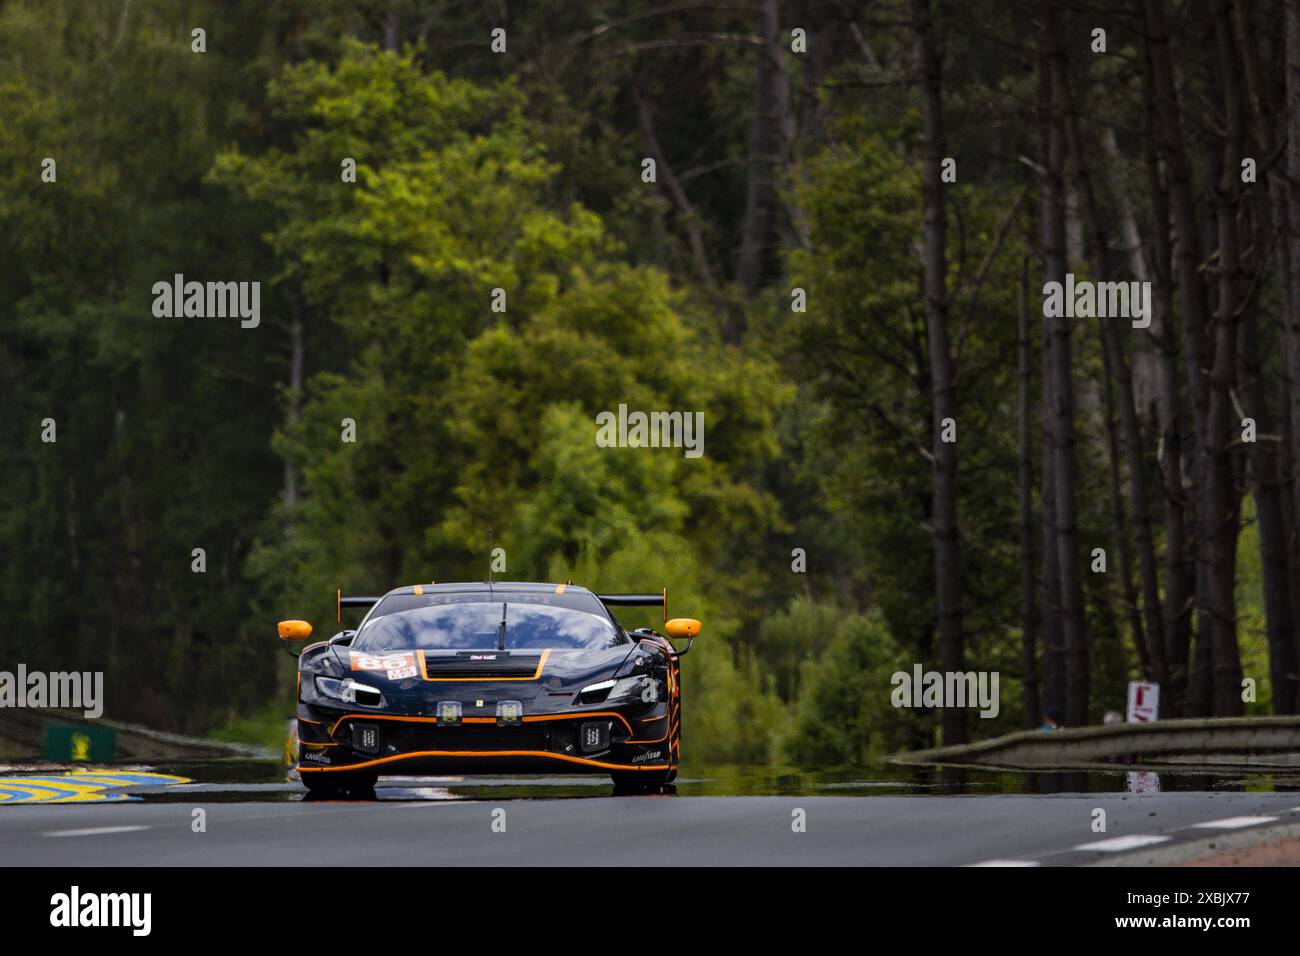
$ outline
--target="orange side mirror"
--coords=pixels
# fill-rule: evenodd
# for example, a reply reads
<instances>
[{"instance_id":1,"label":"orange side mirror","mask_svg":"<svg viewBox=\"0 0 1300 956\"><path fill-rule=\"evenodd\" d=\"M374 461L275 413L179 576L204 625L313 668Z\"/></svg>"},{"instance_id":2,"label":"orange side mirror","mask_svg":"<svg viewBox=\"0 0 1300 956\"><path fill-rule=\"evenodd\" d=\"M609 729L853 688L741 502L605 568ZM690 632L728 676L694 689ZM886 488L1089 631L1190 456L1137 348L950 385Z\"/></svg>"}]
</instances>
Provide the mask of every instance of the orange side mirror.
<instances>
[{"instance_id":1,"label":"orange side mirror","mask_svg":"<svg viewBox=\"0 0 1300 956\"><path fill-rule=\"evenodd\" d=\"M665 627L668 636L672 638L695 638L700 632L702 625L699 620L690 618L674 618L667 621Z\"/></svg>"},{"instance_id":2,"label":"orange side mirror","mask_svg":"<svg viewBox=\"0 0 1300 956\"><path fill-rule=\"evenodd\" d=\"M300 620L286 620L278 623L278 633L281 640L290 641L301 641L306 640L312 635L312 625L306 621Z\"/></svg>"}]
</instances>

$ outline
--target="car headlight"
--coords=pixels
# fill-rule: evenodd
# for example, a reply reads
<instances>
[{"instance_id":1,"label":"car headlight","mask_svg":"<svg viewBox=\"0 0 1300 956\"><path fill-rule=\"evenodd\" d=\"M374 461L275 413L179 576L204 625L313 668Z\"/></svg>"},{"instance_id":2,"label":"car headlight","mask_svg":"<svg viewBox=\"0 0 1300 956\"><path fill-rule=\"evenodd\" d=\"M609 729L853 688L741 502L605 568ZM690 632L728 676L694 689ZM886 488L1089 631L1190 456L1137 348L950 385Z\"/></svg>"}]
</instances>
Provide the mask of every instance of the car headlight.
<instances>
[{"instance_id":1,"label":"car headlight","mask_svg":"<svg viewBox=\"0 0 1300 956\"><path fill-rule=\"evenodd\" d=\"M321 695L349 703L358 703L371 706L380 706L383 702L382 693L377 689L360 683L350 678L340 679L318 676L314 678L316 689Z\"/></svg>"},{"instance_id":2,"label":"car headlight","mask_svg":"<svg viewBox=\"0 0 1300 956\"><path fill-rule=\"evenodd\" d=\"M652 678L644 675L636 675L616 680L611 679L584 686L579 693L579 700L583 703L597 703L604 701L622 700L638 697L644 702L651 703L659 699L658 682Z\"/></svg>"},{"instance_id":3,"label":"car headlight","mask_svg":"<svg viewBox=\"0 0 1300 956\"><path fill-rule=\"evenodd\" d=\"M579 702L584 703L598 703L608 698L609 692L616 684L615 680L610 679L587 685L579 691Z\"/></svg>"}]
</instances>

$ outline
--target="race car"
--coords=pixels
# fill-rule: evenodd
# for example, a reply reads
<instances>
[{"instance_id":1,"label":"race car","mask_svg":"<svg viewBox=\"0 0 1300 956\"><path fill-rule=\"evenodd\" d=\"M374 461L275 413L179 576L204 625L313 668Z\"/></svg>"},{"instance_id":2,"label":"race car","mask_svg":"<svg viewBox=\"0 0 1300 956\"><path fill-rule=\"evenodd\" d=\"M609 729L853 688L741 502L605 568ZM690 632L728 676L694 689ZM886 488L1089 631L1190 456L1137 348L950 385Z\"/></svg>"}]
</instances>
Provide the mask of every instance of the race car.
<instances>
[{"instance_id":1,"label":"race car","mask_svg":"<svg viewBox=\"0 0 1300 956\"><path fill-rule=\"evenodd\" d=\"M599 595L573 584L485 583L429 583L397 588L380 597L337 596L339 622L345 607L368 608L359 626L303 648L297 660L297 771L306 788L318 794L367 793L380 775L570 772L608 774L620 791L658 791L675 778L680 760L681 726L680 656L687 654L702 624L691 618L667 619L667 593ZM665 631L624 629L610 608L663 605ZM277 626L282 643L308 640L313 628L304 620L285 620ZM668 638L688 641L679 651Z\"/></svg>"}]
</instances>

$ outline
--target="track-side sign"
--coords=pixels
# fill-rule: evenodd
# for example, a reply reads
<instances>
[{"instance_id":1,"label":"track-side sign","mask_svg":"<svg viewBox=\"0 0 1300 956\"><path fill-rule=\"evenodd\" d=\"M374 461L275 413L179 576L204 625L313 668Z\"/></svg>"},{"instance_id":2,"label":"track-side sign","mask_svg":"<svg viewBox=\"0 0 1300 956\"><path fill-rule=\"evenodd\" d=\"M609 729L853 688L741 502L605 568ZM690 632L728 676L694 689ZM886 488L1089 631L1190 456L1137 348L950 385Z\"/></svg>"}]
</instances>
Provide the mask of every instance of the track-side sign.
<instances>
[{"instance_id":1,"label":"track-side sign","mask_svg":"<svg viewBox=\"0 0 1300 956\"><path fill-rule=\"evenodd\" d=\"M1128 683L1127 716L1127 722L1134 723L1155 721L1158 716L1160 686L1158 684L1138 681L1133 681Z\"/></svg>"}]
</instances>

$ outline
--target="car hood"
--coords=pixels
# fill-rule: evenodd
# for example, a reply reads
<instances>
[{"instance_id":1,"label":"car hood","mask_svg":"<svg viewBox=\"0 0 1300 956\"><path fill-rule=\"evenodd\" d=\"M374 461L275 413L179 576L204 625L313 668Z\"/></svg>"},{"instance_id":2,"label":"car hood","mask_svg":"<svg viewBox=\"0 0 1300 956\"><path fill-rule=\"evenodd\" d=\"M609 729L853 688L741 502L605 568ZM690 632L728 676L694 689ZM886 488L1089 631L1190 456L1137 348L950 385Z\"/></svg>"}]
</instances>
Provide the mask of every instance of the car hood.
<instances>
[{"instance_id":1,"label":"car hood","mask_svg":"<svg viewBox=\"0 0 1300 956\"><path fill-rule=\"evenodd\" d=\"M584 685L613 677L635 648L635 642L599 650L544 649L400 651L378 655L341 646L330 648L340 670L359 682L382 691L386 710L415 713L429 712L433 701L450 700L490 703L500 699L521 700L527 710L569 704Z\"/></svg>"}]
</instances>

